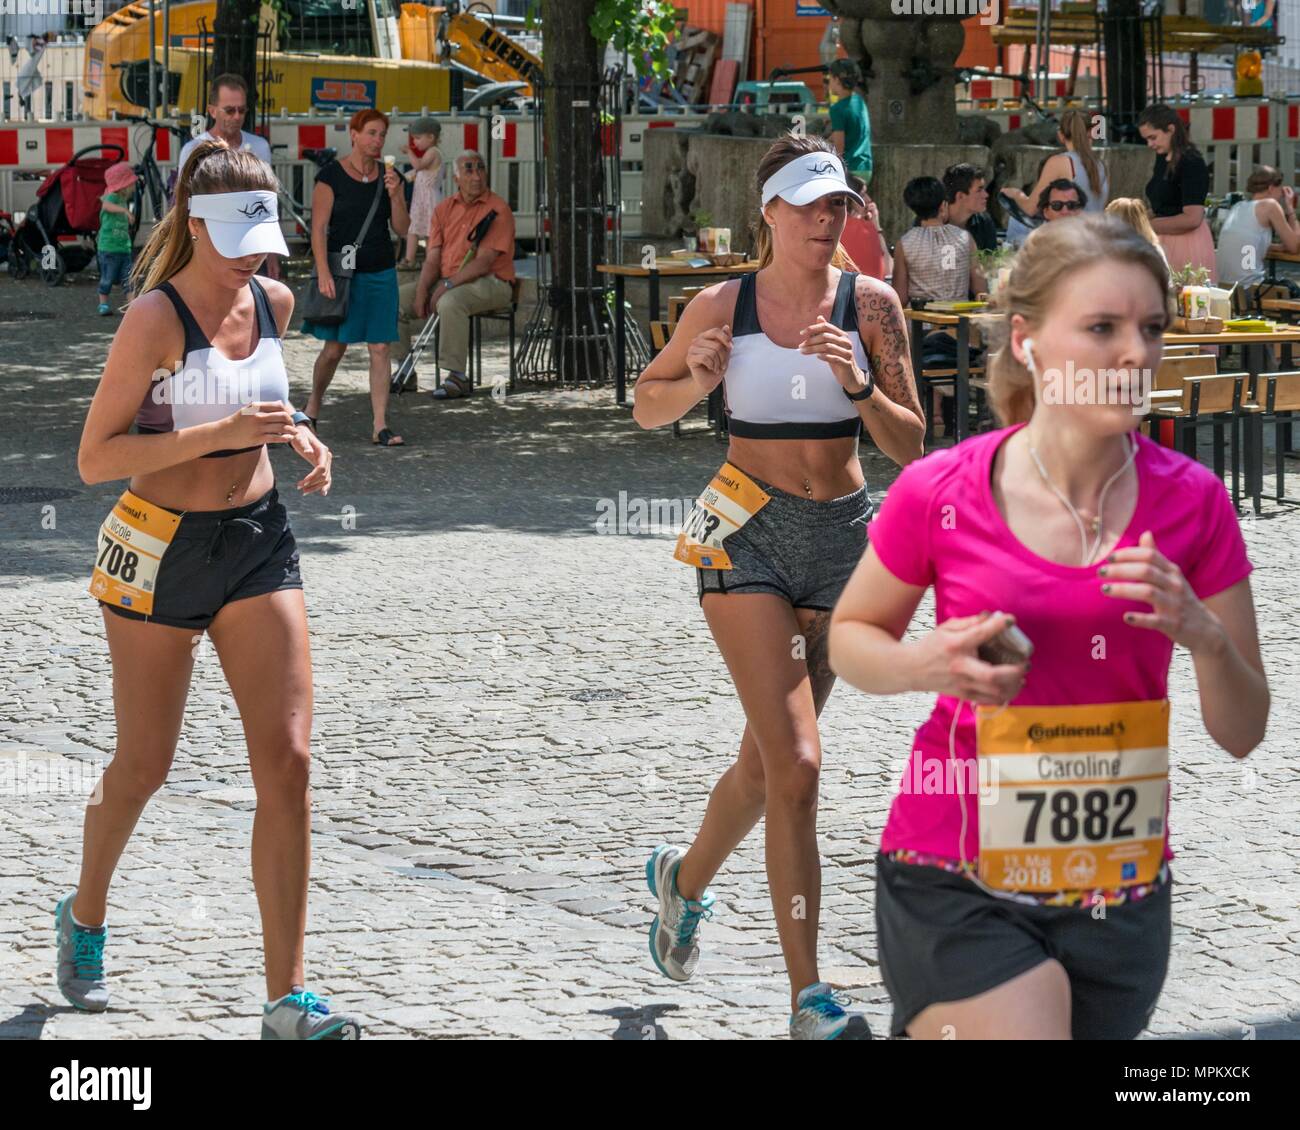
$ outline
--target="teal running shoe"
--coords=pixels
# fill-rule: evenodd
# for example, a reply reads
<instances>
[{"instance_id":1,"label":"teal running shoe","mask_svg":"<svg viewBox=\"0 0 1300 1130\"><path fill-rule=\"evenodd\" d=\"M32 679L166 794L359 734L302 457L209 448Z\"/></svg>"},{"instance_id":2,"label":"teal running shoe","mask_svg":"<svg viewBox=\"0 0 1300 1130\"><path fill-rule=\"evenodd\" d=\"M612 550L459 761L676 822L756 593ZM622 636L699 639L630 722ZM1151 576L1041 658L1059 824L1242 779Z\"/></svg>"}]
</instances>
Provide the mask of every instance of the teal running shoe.
<instances>
[{"instance_id":1,"label":"teal running shoe","mask_svg":"<svg viewBox=\"0 0 1300 1130\"><path fill-rule=\"evenodd\" d=\"M262 1040L357 1040L361 1033L361 1024L357 1018L346 1014L331 1014L326 999L293 985L291 993L276 1001L265 1003L261 1036Z\"/></svg>"},{"instance_id":2,"label":"teal running shoe","mask_svg":"<svg viewBox=\"0 0 1300 1130\"><path fill-rule=\"evenodd\" d=\"M797 1008L790 1020L790 1038L804 1040L856 1040L872 1038L869 1026L862 1014L849 1012L843 1007L851 1002L846 994L835 992L829 983L819 982L805 988L797 995Z\"/></svg>"},{"instance_id":3,"label":"teal running shoe","mask_svg":"<svg viewBox=\"0 0 1300 1130\"><path fill-rule=\"evenodd\" d=\"M91 927L80 926L72 919L71 908L75 893L66 897L57 904L55 914L57 949L57 985L64 997L78 1009L93 1012L103 1012L108 1006L109 995L103 965L103 950L107 935L106 925Z\"/></svg>"},{"instance_id":4,"label":"teal running shoe","mask_svg":"<svg viewBox=\"0 0 1300 1130\"><path fill-rule=\"evenodd\" d=\"M688 980L696 969L699 959L699 932L701 920L711 918L715 896L707 889L698 902L685 898L677 892L676 873L685 852L676 846L664 845L655 849L645 866L649 889L659 900L659 912L652 922L649 939L652 957L660 971L669 978L679 982Z\"/></svg>"}]
</instances>

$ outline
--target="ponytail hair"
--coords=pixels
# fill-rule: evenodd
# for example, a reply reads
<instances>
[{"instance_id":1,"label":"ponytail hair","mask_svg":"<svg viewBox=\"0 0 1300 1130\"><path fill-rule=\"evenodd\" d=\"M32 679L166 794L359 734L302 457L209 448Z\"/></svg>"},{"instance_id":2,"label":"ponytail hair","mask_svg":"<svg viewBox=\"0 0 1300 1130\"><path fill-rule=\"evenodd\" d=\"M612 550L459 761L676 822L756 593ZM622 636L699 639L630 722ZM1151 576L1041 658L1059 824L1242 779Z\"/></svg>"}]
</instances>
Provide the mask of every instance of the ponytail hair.
<instances>
[{"instance_id":1,"label":"ponytail hair","mask_svg":"<svg viewBox=\"0 0 1300 1130\"><path fill-rule=\"evenodd\" d=\"M1074 108L1065 111L1060 118L1060 131L1069 141L1074 151L1079 157L1084 168L1091 192L1094 197L1100 197L1102 190L1102 164L1095 154L1092 147L1090 114L1080 109Z\"/></svg>"},{"instance_id":2,"label":"ponytail hair","mask_svg":"<svg viewBox=\"0 0 1300 1130\"><path fill-rule=\"evenodd\" d=\"M194 148L181 171L176 184L174 204L153 229L138 257L131 277L133 292L138 295L153 289L179 272L188 264L193 254L193 243L188 226L190 196L202 194L263 190L278 192L278 184L269 167L247 150L232 150L220 139L205 139Z\"/></svg>"}]
</instances>

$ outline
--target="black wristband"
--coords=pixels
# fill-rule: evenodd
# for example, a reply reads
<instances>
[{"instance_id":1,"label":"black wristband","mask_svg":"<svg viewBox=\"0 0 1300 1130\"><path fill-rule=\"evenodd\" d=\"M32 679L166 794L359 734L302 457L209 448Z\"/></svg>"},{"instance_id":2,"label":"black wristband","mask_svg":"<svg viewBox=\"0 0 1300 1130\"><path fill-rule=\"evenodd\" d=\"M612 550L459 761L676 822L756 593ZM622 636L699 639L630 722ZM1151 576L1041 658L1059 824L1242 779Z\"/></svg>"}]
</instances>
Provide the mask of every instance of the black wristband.
<instances>
[{"instance_id":1,"label":"black wristband","mask_svg":"<svg viewBox=\"0 0 1300 1130\"><path fill-rule=\"evenodd\" d=\"M862 391L858 393L850 393L845 389L845 395L852 401L859 402L870 398L874 392L874 378L870 371L864 373L866 381L866 388Z\"/></svg>"}]
</instances>

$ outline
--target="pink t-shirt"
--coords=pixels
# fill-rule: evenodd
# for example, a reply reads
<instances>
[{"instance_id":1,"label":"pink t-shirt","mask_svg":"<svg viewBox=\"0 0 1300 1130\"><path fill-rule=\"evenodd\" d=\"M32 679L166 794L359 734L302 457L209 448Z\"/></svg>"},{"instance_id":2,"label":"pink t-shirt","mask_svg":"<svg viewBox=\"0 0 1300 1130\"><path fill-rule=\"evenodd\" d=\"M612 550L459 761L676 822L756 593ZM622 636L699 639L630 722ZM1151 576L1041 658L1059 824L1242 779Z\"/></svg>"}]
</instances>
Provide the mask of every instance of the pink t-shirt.
<instances>
[{"instance_id":1,"label":"pink t-shirt","mask_svg":"<svg viewBox=\"0 0 1300 1130\"><path fill-rule=\"evenodd\" d=\"M1082 568L1053 563L1032 553L1012 534L993 497L990 482L994 455L1019 426L986 433L907 465L891 488L868 532L870 544L888 571L907 584L935 587L936 622L996 610L1011 613L1035 646L1029 674L1014 705L1078 705L1165 699L1173 643L1160 631L1124 624L1125 611L1151 612L1150 605L1103 595L1096 565ZM1135 546L1143 531L1150 529L1160 552L1178 565L1199 599L1212 596L1243 580L1251 571L1234 508L1221 480L1198 462L1137 435L1138 503L1116 548ZM896 795L882 837L881 852L911 850L951 859L978 857L978 796L966 795L967 824L964 854L959 852L962 800L955 790L935 792L913 787ZM950 729L957 699L940 695L931 715L915 735L906 781L920 783L948 762ZM953 746L958 760L975 758L975 719L972 705L962 706ZM972 781L966 765L957 779Z\"/></svg>"}]
</instances>

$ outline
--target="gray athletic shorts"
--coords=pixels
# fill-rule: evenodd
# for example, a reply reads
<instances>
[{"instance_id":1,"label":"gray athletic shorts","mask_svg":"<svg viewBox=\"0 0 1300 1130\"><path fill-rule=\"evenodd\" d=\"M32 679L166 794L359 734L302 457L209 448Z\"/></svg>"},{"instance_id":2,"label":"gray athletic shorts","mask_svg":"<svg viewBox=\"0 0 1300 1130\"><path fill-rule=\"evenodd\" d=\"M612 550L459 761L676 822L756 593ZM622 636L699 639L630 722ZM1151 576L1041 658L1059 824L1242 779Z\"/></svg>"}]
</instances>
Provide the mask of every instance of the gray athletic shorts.
<instances>
[{"instance_id":1,"label":"gray athletic shorts","mask_svg":"<svg viewBox=\"0 0 1300 1130\"><path fill-rule=\"evenodd\" d=\"M867 546L867 525L873 511L865 486L852 494L821 502L793 495L749 475L772 499L723 543L734 567L730 570L697 569L700 600L707 593L772 592L786 599L793 607L832 610Z\"/></svg>"},{"instance_id":2,"label":"gray athletic shorts","mask_svg":"<svg viewBox=\"0 0 1300 1130\"><path fill-rule=\"evenodd\" d=\"M1091 907L1024 905L993 897L968 879L932 866L899 862L877 854L876 919L881 976L893 1002L891 1034L899 1037L918 1014L933 1004L967 999L994 988L1052 958L1061 963L1070 979L1073 1039L1134 1039L1147 1024L1156 1005L1168 968L1171 938L1171 879L1135 903L1106 906L1104 919L1093 918Z\"/></svg>"}]
</instances>

